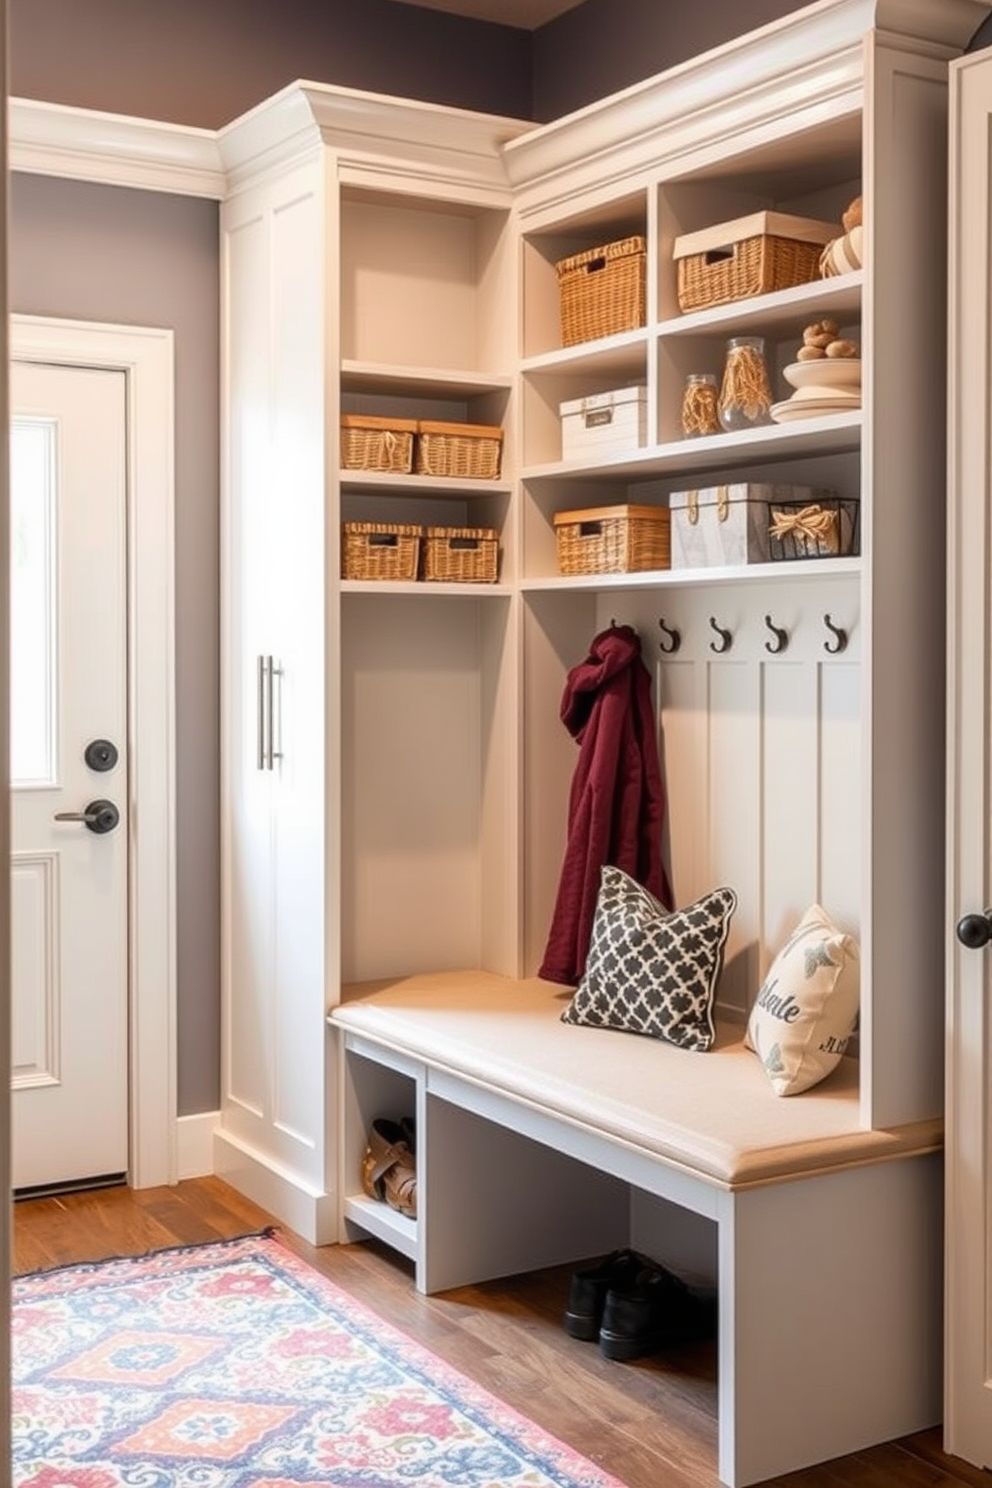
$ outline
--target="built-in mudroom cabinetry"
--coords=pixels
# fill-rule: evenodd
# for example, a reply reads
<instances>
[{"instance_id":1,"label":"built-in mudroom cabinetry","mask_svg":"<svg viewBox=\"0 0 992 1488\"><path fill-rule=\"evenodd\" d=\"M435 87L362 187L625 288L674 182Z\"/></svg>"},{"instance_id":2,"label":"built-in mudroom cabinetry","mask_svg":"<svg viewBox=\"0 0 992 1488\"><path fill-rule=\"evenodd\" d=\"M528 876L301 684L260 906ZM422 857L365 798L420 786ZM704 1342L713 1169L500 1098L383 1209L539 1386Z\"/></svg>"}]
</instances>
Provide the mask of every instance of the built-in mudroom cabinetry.
<instances>
[{"instance_id":1,"label":"built-in mudroom cabinetry","mask_svg":"<svg viewBox=\"0 0 992 1488\"><path fill-rule=\"evenodd\" d=\"M831 1278L839 1296L888 1287L893 1249L901 1258L890 1311L910 1332L873 1374L939 1348L939 1126L943 1109L945 229L948 67L989 11L979 0L824 0L670 72L544 127L320 86L295 85L220 135L230 189L222 209L225 396L224 555L224 1071L215 1169L317 1243L375 1234L415 1261L423 1288L590 1253L623 1226L635 1244L667 1234L680 1261L696 1247L721 1284L721 1477L741 1484L924 1423L939 1390L931 1356L864 1417L874 1386L850 1390L856 1419L785 1444L762 1418L760 1400L833 1391L832 1381L863 1365L852 1321L836 1327L818 1375L789 1378L795 1339L758 1312L783 1232L855 1247ZM559 883L576 746L558 716L566 675L610 623L636 627L651 681L668 802L666 845L678 904L725 884L738 895L719 995L720 1022L740 1028L774 956L807 906L818 901L861 946L859 1029L832 1095L768 1096L754 1183L706 1165L692 1140L657 1163L562 1100L549 1127L540 1069L527 1070L528 982L540 966ZM784 551L741 565L562 575L555 518L564 512L683 507L687 494L751 485L827 492L853 528L840 554L797 558ZM680 306L677 255L686 236L764 212L834 224L861 197L860 266L722 303ZM786 379L810 326L825 321L861 351L860 398L827 408L797 398L776 422L686 437L680 420L687 376L722 373L729 339L760 337L776 406L796 390ZM388 546L397 527L495 530L499 565L487 583L342 572L342 525L373 523ZM390 442L422 421L500 428L502 461L495 477L365 467L343 457L342 418L387 421ZM644 254L643 313L631 328L563 345L559 264L631 239ZM360 1164L369 1122L380 1115L417 1117L424 1211L413 1220L363 1193ZM563 446L561 404L599 406L637 387L630 438ZM426 1018L461 1007L465 1040L405 1041L407 988ZM498 1045L501 997L523 1031L515 1049ZM913 1245L881 1240L888 1219Z\"/></svg>"},{"instance_id":2,"label":"built-in mudroom cabinetry","mask_svg":"<svg viewBox=\"0 0 992 1488\"><path fill-rule=\"evenodd\" d=\"M515 425L517 246L501 147L525 125L340 90L292 87L222 134L233 187L222 209L225 398L224 481L224 988L223 1119L216 1143L218 1168L313 1240L332 1241L339 1233L334 1092L325 1016L345 983L439 967L488 966L512 976L519 968L519 640ZM503 550L500 582L485 585L341 579L341 522L498 529ZM506 436L499 479L339 468L340 415L502 427Z\"/></svg>"}]
</instances>

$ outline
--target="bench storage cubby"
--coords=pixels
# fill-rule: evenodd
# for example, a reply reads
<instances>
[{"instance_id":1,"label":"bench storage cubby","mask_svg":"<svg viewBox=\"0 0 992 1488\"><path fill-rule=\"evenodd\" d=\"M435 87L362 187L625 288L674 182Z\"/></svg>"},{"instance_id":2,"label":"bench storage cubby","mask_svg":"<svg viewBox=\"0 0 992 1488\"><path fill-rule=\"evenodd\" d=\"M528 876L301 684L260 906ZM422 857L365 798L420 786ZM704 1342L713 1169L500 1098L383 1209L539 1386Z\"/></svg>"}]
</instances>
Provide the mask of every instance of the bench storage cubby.
<instances>
[{"instance_id":1,"label":"bench storage cubby","mask_svg":"<svg viewBox=\"0 0 992 1488\"><path fill-rule=\"evenodd\" d=\"M418 1287L430 1292L586 1257L629 1244L688 1274L717 1283L719 1306L718 1372L720 1475L727 1484L746 1484L916 1428L940 1401L940 1123L931 1120L884 1132L860 1127L855 1061L848 1060L817 1089L789 1100L774 1097L756 1056L725 1026L710 1053L692 1054L653 1039L561 1023L568 992L537 980L517 982L479 973L410 977L357 990L331 1013L341 1050L343 1210L350 1238L374 1233L414 1260ZM361 1192L359 1166L367 1123L414 1098L417 1118L418 1218L406 1221Z\"/></svg>"}]
</instances>

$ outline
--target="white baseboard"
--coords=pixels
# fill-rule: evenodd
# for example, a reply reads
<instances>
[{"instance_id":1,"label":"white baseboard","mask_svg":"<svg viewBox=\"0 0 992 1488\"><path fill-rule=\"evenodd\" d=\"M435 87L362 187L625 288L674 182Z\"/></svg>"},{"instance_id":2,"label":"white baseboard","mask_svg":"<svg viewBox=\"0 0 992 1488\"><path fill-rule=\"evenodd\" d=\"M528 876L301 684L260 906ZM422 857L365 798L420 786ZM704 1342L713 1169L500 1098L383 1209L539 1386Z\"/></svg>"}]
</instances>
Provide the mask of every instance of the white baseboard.
<instances>
[{"instance_id":1,"label":"white baseboard","mask_svg":"<svg viewBox=\"0 0 992 1488\"><path fill-rule=\"evenodd\" d=\"M219 1110L178 1118L176 1122L176 1174L178 1182L186 1179L214 1175L213 1137L220 1120Z\"/></svg>"},{"instance_id":2,"label":"white baseboard","mask_svg":"<svg viewBox=\"0 0 992 1488\"><path fill-rule=\"evenodd\" d=\"M241 1143L218 1126L213 1131L213 1173L314 1245L333 1244L338 1238L337 1208L333 1194L315 1190L294 1174L273 1165L267 1157Z\"/></svg>"}]
</instances>

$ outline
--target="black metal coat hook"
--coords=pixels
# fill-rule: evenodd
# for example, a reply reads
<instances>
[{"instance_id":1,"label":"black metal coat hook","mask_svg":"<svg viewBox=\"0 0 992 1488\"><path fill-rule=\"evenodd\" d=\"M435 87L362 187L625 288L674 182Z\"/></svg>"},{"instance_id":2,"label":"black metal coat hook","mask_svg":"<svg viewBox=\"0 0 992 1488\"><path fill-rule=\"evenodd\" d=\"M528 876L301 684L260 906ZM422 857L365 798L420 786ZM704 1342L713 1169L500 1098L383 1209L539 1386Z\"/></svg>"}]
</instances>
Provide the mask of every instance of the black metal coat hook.
<instances>
[{"instance_id":1,"label":"black metal coat hook","mask_svg":"<svg viewBox=\"0 0 992 1488\"><path fill-rule=\"evenodd\" d=\"M828 640L824 642L824 650L831 654L837 654L844 651L848 643L848 634L845 629L836 625L829 614L824 614L823 619L824 624L834 637L834 641Z\"/></svg>"},{"instance_id":2,"label":"black metal coat hook","mask_svg":"<svg viewBox=\"0 0 992 1488\"><path fill-rule=\"evenodd\" d=\"M663 618L659 618L658 624L664 636L659 642L659 647L664 654L674 654L679 650L681 643L681 634L678 629L668 626Z\"/></svg>"},{"instance_id":3,"label":"black metal coat hook","mask_svg":"<svg viewBox=\"0 0 992 1488\"><path fill-rule=\"evenodd\" d=\"M772 633L774 640L765 641L765 649L772 654L779 654L785 650L788 644L789 636L785 629L774 624L770 615L766 614L764 618L765 624Z\"/></svg>"},{"instance_id":4,"label":"black metal coat hook","mask_svg":"<svg viewBox=\"0 0 992 1488\"><path fill-rule=\"evenodd\" d=\"M719 643L712 640L709 644L711 650L719 654L729 651L733 640L732 633L718 624L714 616L710 616L709 624L719 637Z\"/></svg>"}]
</instances>

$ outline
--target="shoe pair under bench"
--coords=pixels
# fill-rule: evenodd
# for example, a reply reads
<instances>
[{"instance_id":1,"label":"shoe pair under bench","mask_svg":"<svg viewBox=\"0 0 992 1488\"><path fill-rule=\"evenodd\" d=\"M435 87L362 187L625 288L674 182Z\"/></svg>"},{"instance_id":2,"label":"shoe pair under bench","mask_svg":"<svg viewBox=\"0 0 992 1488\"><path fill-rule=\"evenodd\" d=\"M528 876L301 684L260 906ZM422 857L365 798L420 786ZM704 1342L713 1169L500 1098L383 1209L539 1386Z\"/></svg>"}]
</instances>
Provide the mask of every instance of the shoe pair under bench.
<instances>
[{"instance_id":1,"label":"shoe pair under bench","mask_svg":"<svg viewBox=\"0 0 992 1488\"><path fill-rule=\"evenodd\" d=\"M413 1117L405 1117L398 1121L382 1118L374 1120L369 1131L368 1143L362 1162L362 1188L368 1196L384 1202L407 1218L417 1218L416 1140Z\"/></svg>"},{"instance_id":2,"label":"shoe pair under bench","mask_svg":"<svg viewBox=\"0 0 992 1488\"><path fill-rule=\"evenodd\" d=\"M571 1278L568 1304L564 1320L566 1332L573 1338L599 1342L600 1351L608 1359L626 1361L713 1336L716 1326L716 1292L692 1286L667 1268L629 1248L615 1251L594 1266L575 1272Z\"/></svg>"}]
</instances>

